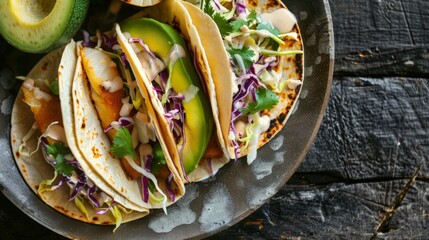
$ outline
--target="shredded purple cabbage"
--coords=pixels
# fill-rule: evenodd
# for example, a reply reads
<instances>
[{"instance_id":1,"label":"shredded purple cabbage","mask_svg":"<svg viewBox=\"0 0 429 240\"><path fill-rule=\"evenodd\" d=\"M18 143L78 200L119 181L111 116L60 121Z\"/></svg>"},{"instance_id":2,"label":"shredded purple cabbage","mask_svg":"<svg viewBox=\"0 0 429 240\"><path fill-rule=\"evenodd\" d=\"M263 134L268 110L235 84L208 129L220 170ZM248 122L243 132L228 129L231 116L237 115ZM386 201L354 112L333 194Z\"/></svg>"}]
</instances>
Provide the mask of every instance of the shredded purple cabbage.
<instances>
[{"instance_id":1,"label":"shredded purple cabbage","mask_svg":"<svg viewBox=\"0 0 429 240\"><path fill-rule=\"evenodd\" d=\"M143 195L142 197L144 202L147 203L148 203L149 199L149 195L148 182L148 178L144 176L143 175L141 179L142 189L142 195Z\"/></svg>"},{"instance_id":2,"label":"shredded purple cabbage","mask_svg":"<svg viewBox=\"0 0 429 240\"><path fill-rule=\"evenodd\" d=\"M159 77L161 78L162 86L161 86L163 91L165 91L165 88L169 77L169 73L167 68L163 70L159 73Z\"/></svg>"},{"instance_id":3,"label":"shredded purple cabbage","mask_svg":"<svg viewBox=\"0 0 429 240\"><path fill-rule=\"evenodd\" d=\"M175 194L171 187L171 184L173 176L171 172L166 180L166 185L167 193L168 193L170 197L172 202L176 201L175 200Z\"/></svg>"},{"instance_id":4,"label":"shredded purple cabbage","mask_svg":"<svg viewBox=\"0 0 429 240\"><path fill-rule=\"evenodd\" d=\"M236 5L236 14L238 15L243 14L247 14L247 8L245 4L245 1L238 0L234 0L233 3L234 4Z\"/></svg>"},{"instance_id":5,"label":"shredded purple cabbage","mask_svg":"<svg viewBox=\"0 0 429 240\"><path fill-rule=\"evenodd\" d=\"M96 45L96 43L92 41L91 41L89 32L88 32L84 30L83 32L82 30L83 34L83 39L82 43L83 47L95 47Z\"/></svg>"},{"instance_id":6,"label":"shredded purple cabbage","mask_svg":"<svg viewBox=\"0 0 429 240\"><path fill-rule=\"evenodd\" d=\"M130 68L130 64L127 57L126 57L125 53L121 53L120 56L121 59L124 67L125 69L129 69Z\"/></svg>"},{"instance_id":7,"label":"shredded purple cabbage","mask_svg":"<svg viewBox=\"0 0 429 240\"><path fill-rule=\"evenodd\" d=\"M79 177L78 181L74 187L73 191L70 196L68 200L71 201L75 199L81 191L81 189L87 186L87 178L85 174L81 174ZM69 183L72 184L74 183L69 178Z\"/></svg>"},{"instance_id":8,"label":"shredded purple cabbage","mask_svg":"<svg viewBox=\"0 0 429 240\"><path fill-rule=\"evenodd\" d=\"M236 161L239 158L240 154L239 144L237 140L233 139L235 140L232 140L234 151ZM232 120L230 126L230 131L232 131L236 136L236 130L234 126L233 121Z\"/></svg>"},{"instance_id":9,"label":"shredded purple cabbage","mask_svg":"<svg viewBox=\"0 0 429 240\"><path fill-rule=\"evenodd\" d=\"M96 212L97 215L101 215L105 214L114 206L118 204L118 202L117 204L114 200L106 209L103 209Z\"/></svg>"},{"instance_id":10,"label":"shredded purple cabbage","mask_svg":"<svg viewBox=\"0 0 429 240\"><path fill-rule=\"evenodd\" d=\"M221 11L221 7L220 2L219 4L216 0L212 0L212 1L219 12L220 9Z\"/></svg>"},{"instance_id":11,"label":"shredded purple cabbage","mask_svg":"<svg viewBox=\"0 0 429 240\"><path fill-rule=\"evenodd\" d=\"M241 110L243 106L245 98L250 94L252 94L252 97L255 98L256 87L258 87L262 86L256 75L252 74L247 74L240 77L240 81L243 83L239 85L239 91L233 96L232 113L232 118L231 122L234 122L241 114Z\"/></svg>"},{"instance_id":12,"label":"shredded purple cabbage","mask_svg":"<svg viewBox=\"0 0 429 240\"><path fill-rule=\"evenodd\" d=\"M134 125L134 121L131 117L125 116L124 117L120 117L117 122L119 123L120 127L128 127ZM104 129L104 131L105 133L113 129L112 123L108 125L106 129Z\"/></svg>"},{"instance_id":13,"label":"shredded purple cabbage","mask_svg":"<svg viewBox=\"0 0 429 240\"><path fill-rule=\"evenodd\" d=\"M74 158L72 159L66 159L67 164L71 165L74 169L76 173L79 177L76 184L73 182L69 176L62 175L61 174L62 178L56 185L52 185L51 188L58 189L66 183L73 190L69 197L68 201L72 201L83 192L86 192L86 197L92 204L95 208L100 208L100 204L97 200L93 195L96 193L101 193L101 192L96 185L90 186L88 183L88 176L84 173L82 168L77 160ZM48 143L46 139L42 138L41 144L42 150L43 155L45 159L53 168L56 164L56 161L52 162L48 160L49 154L47 154L47 147ZM103 211L102 215L108 211ZM101 214L98 211L97 214Z\"/></svg>"},{"instance_id":14,"label":"shredded purple cabbage","mask_svg":"<svg viewBox=\"0 0 429 240\"><path fill-rule=\"evenodd\" d=\"M142 176L141 182L142 184L142 197L144 202L147 203L148 203L149 199L149 180L146 176ZM151 172L151 166L153 159L154 158L150 155L148 155L146 156L146 160L144 166L144 167L146 171Z\"/></svg>"},{"instance_id":15,"label":"shredded purple cabbage","mask_svg":"<svg viewBox=\"0 0 429 240\"><path fill-rule=\"evenodd\" d=\"M97 187L95 185L87 189L87 197L96 208L100 208L100 204L99 203L95 197L92 195L97 191Z\"/></svg>"},{"instance_id":16,"label":"shredded purple cabbage","mask_svg":"<svg viewBox=\"0 0 429 240\"><path fill-rule=\"evenodd\" d=\"M103 33L101 35L103 42L104 45L109 48L114 48L112 47L116 44L118 44L117 38L114 36L109 36Z\"/></svg>"}]
</instances>

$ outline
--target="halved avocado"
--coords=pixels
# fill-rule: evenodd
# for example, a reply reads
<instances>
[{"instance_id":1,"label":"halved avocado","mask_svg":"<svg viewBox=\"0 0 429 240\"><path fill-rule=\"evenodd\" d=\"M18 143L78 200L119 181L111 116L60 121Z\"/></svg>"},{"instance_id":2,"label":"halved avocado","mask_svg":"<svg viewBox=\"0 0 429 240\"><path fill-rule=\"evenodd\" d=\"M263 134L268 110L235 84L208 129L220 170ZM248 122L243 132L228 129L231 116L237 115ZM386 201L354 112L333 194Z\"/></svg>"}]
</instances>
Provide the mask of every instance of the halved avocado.
<instances>
[{"instance_id":1,"label":"halved avocado","mask_svg":"<svg viewBox=\"0 0 429 240\"><path fill-rule=\"evenodd\" d=\"M188 87L192 85L196 86L199 90L196 95L192 100L182 103L185 113L185 142L182 154L182 159L186 174L190 174L198 165L207 147L212 133L213 125L213 120L210 105L207 96L204 94L199 77L195 69L191 59L185 42L175 29L168 25L152 19L143 18L130 20L122 24L121 28L123 32L128 32L131 36L142 39L145 44L165 63L169 58L170 51L175 44L182 46L186 53L186 57L179 58L172 67L171 72L172 80L171 78L172 87L176 93L184 92Z\"/></svg>"},{"instance_id":2,"label":"halved avocado","mask_svg":"<svg viewBox=\"0 0 429 240\"><path fill-rule=\"evenodd\" d=\"M89 0L46 0L42 1L38 0L4 0L0 2L0 33L10 44L23 51L35 53L48 52L62 46L70 40L80 27L86 15L89 3Z\"/></svg>"}]
</instances>

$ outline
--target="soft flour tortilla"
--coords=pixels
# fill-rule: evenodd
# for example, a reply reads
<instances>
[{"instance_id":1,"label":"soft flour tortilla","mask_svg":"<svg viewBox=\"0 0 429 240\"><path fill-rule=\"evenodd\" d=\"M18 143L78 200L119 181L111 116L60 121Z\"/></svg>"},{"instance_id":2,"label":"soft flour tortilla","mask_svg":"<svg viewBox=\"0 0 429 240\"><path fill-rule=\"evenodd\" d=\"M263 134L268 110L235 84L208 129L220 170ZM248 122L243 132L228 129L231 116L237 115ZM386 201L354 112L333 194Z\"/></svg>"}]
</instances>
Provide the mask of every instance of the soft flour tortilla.
<instances>
[{"instance_id":1,"label":"soft flour tortilla","mask_svg":"<svg viewBox=\"0 0 429 240\"><path fill-rule=\"evenodd\" d=\"M28 133L35 121L33 115L29 106L22 101L23 95L22 90L18 93L12 112L11 127L11 144L17 166L26 182L36 195L40 183L44 180L51 179L54 175L54 168L46 162L40 150L30 157L23 156L19 152L19 146L21 145L23 137ZM47 204L58 211L69 217L82 221L95 224L110 225L115 225L115 218L109 213L102 215L97 215L90 204L85 203L90 219L87 219L85 215L81 213L74 203L74 201L69 201L70 190L67 186L63 186L55 191L45 192L38 196ZM62 50L58 50L47 55L32 69L28 75L29 78L38 79L53 79L57 77L57 72L62 54ZM70 62L64 64L64 70L60 70L64 76L70 77L74 72L74 60L70 58ZM131 221L147 215L147 211L142 213L133 211L131 214L123 214L123 222ZM42 134L38 131L27 143L28 148L32 150L37 148L37 138ZM64 123L68 117L63 116ZM95 183L98 179L91 178ZM69 146L73 145L69 142ZM74 156L78 159L78 156Z\"/></svg>"},{"instance_id":2,"label":"soft flour tortilla","mask_svg":"<svg viewBox=\"0 0 429 240\"><path fill-rule=\"evenodd\" d=\"M123 206L129 209L141 212L148 212L148 210L131 202L125 197L118 192L111 188L109 183L103 176L98 174L89 164L92 160L87 158L89 155L82 153L78 147L78 142L74 130L76 126L75 113L73 108L72 89L74 82L79 80L81 72L80 57L77 56L77 44L72 40L65 48L58 71L59 88L62 114L65 128L64 128L67 139L69 143L69 147L81 166L85 173L97 186Z\"/></svg>"},{"instance_id":3,"label":"soft flour tortilla","mask_svg":"<svg viewBox=\"0 0 429 240\"><path fill-rule=\"evenodd\" d=\"M211 71L205 63L207 62L201 41L200 36L196 30L195 24L182 4L182 1L172 0L165 0L157 5L143 10L131 17L130 19L145 18L151 18L166 24L168 24L179 30L185 40L189 45L189 50L193 53L204 81L207 91L212 110L217 136L221 146L225 145L222 131L218 116L220 115L229 120L232 112L225 112L219 113L216 103L216 94L214 81L210 79L212 75ZM162 113L164 112L163 107L160 101L153 100L152 102L155 109L158 113L159 123L168 148L183 181L188 182L200 181L210 176L229 161L228 155L225 148L223 147L224 153L223 157L209 160L205 159L200 160L202 163L191 173L186 178L181 166L178 148L175 143L167 121ZM136 65L134 70L142 81L141 84L145 85L151 98L156 99L156 92L152 91L151 82L146 76L145 71L141 66ZM140 63L130 44L123 38L121 45L126 51L127 57L134 63ZM222 95L224 103L232 102L232 95L229 97ZM232 86L224 85L225 88L232 88ZM211 162L211 166L207 166L207 162ZM221 56L224 53L220 52ZM210 29L217 29L212 27ZM218 70L222 70L220 67ZM221 72L223 75L225 72Z\"/></svg>"},{"instance_id":4,"label":"soft flour tortilla","mask_svg":"<svg viewBox=\"0 0 429 240\"><path fill-rule=\"evenodd\" d=\"M134 205L148 209L159 208L164 208L163 202L151 202L147 203L143 201L140 181L129 179L119 159L110 154L111 142L107 135L105 134L90 96L90 91L87 78L81 64L79 56L77 63L76 68L77 74L72 86L74 115L75 121L74 131L77 138L77 145L84 156L87 156L90 168L94 170L95 174L102 176L112 189L119 193L123 198ZM151 122L155 128L157 138L160 143L164 153L168 168L173 175L173 180L178 187L175 193L175 201L179 200L185 193L185 188L170 156L165 145L164 140L161 136L160 131L153 108L147 95L144 91L140 91L144 99L144 104L146 105ZM159 181L158 184L161 188L166 196L168 196L164 182ZM167 207L175 202L167 202Z\"/></svg>"},{"instance_id":5,"label":"soft flour tortilla","mask_svg":"<svg viewBox=\"0 0 429 240\"><path fill-rule=\"evenodd\" d=\"M186 8L201 39L203 53L206 57L205 65L211 70L211 79L208 80L214 82L216 98L209 98L213 101L216 101L214 105L219 111L218 117L223 138L230 158L235 158L234 147L232 141L228 140L230 125L233 93L232 92L232 83L233 79L229 73L232 72L228 57L219 31L214 21L197 7L187 2L180 3ZM260 115L268 115L271 121L269 129L260 135L259 139L258 148L262 147L266 143L278 133L283 127L290 116L293 108L296 103L301 87L294 89L290 89L286 87L283 92L275 94L279 97L279 103L271 109L262 111ZM282 56L277 72L283 71L283 76L288 79L300 80L303 81L303 55L290 55L288 56ZM268 12L272 12L277 9L286 7L281 1L275 0L247 0L247 4L248 8L253 9L259 14ZM296 25L292 31L298 33L298 41L292 40L285 40L285 45L282 46L282 50L303 50L302 41L298 25ZM240 148L240 157L246 156L248 152L248 148ZM220 51L224 48L224 52Z\"/></svg>"}]
</instances>

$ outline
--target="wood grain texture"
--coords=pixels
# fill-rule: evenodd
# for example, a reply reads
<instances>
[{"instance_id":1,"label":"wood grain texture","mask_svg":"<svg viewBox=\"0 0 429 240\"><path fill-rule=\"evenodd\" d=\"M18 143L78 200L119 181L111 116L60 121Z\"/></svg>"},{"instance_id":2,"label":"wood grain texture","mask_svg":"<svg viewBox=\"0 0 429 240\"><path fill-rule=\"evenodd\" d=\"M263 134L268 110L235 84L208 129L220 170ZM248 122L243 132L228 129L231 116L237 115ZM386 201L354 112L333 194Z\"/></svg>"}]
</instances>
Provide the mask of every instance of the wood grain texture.
<instances>
[{"instance_id":1,"label":"wood grain texture","mask_svg":"<svg viewBox=\"0 0 429 240\"><path fill-rule=\"evenodd\" d=\"M423 163L422 176L427 176L427 152L429 152L429 110L423 107L429 102L429 79L421 78L388 77L383 78L346 77L339 79L335 79L328 109L323 125L317 137L313 148L301 166L298 172L326 172L334 175L345 181L359 181L367 179L407 178L411 176L417 166Z\"/></svg>"}]
</instances>

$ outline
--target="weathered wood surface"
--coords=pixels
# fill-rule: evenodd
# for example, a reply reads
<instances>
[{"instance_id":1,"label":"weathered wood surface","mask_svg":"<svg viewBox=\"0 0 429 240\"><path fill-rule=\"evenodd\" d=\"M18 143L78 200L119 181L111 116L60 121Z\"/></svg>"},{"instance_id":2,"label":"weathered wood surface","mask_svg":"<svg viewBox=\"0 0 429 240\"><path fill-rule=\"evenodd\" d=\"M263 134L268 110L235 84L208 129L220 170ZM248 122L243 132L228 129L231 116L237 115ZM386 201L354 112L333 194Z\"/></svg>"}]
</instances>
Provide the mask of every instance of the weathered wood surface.
<instances>
[{"instance_id":1,"label":"weathered wood surface","mask_svg":"<svg viewBox=\"0 0 429 240\"><path fill-rule=\"evenodd\" d=\"M274 198L254 213L236 225L215 235L211 239L232 238L255 239L369 239L373 237L380 239L429 239L429 191L429 171L428 167L429 139L429 2L416 0L348 0L330 0L335 32L336 64L331 97L325 118L313 147L295 175ZM0 198L0 239L60 239L58 235L42 227L27 217L1 195ZM413 174L419 169L415 181L411 181ZM23 61L18 58L9 61Z\"/></svg>"}]
</instances>

